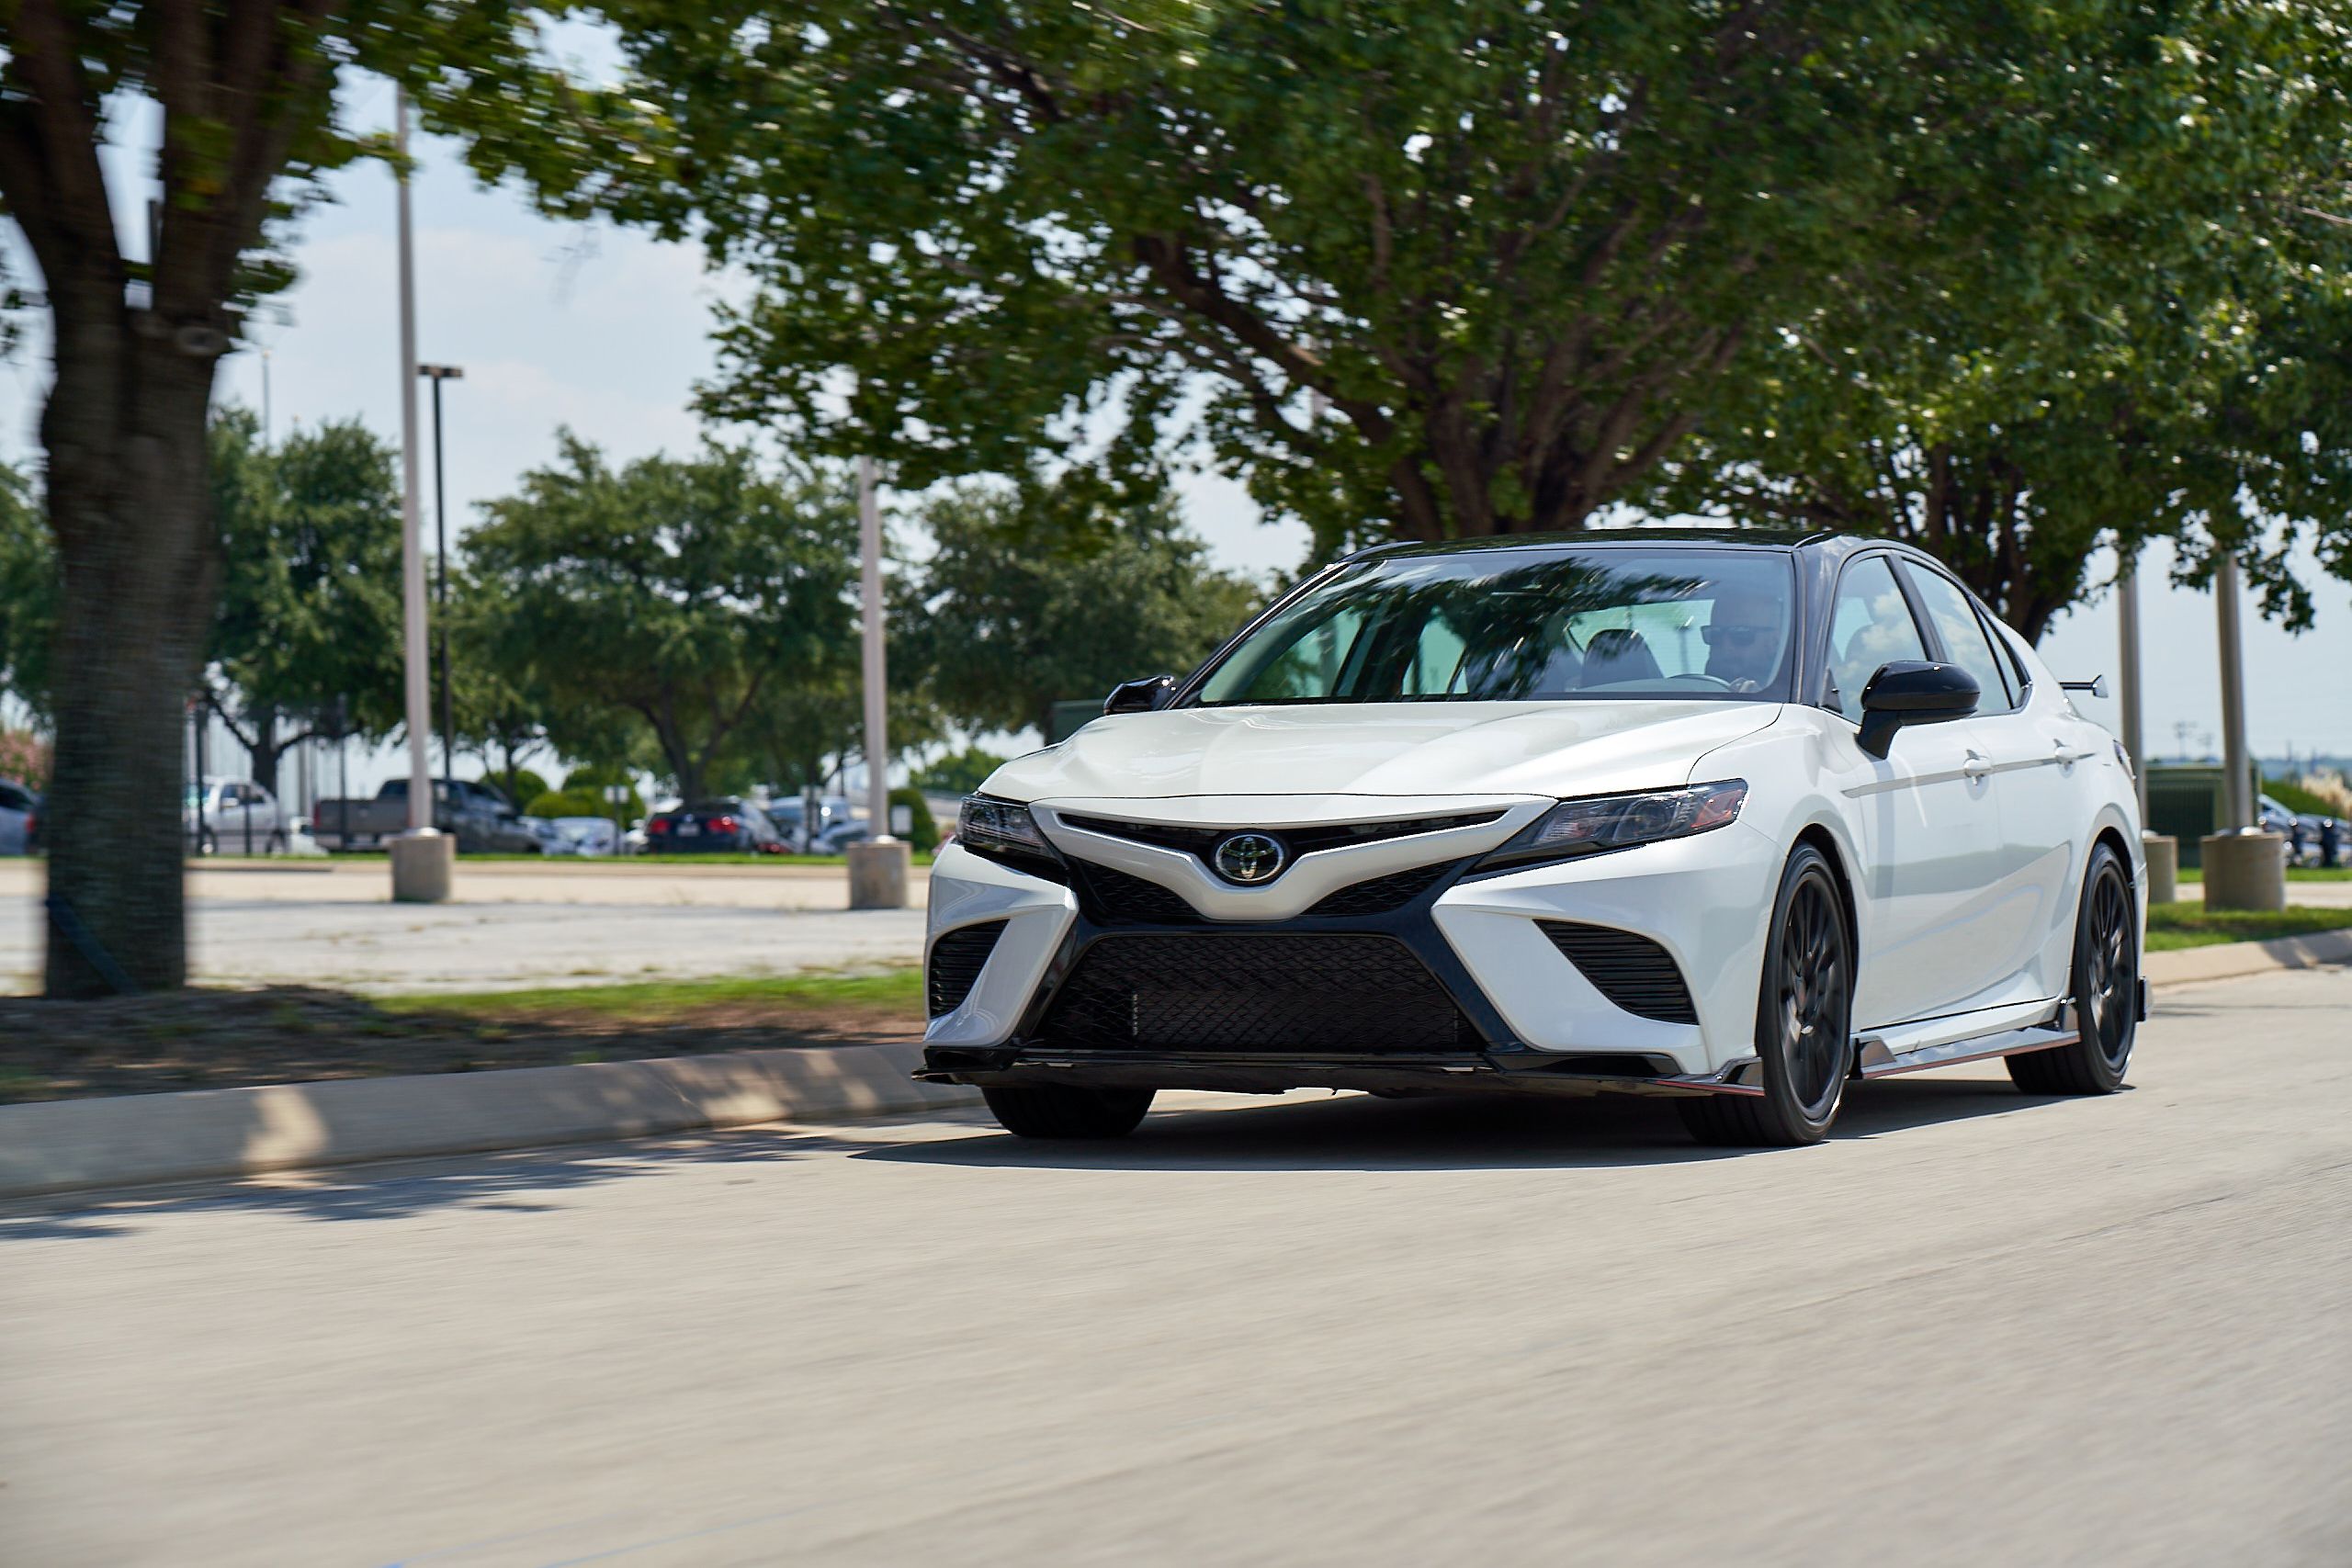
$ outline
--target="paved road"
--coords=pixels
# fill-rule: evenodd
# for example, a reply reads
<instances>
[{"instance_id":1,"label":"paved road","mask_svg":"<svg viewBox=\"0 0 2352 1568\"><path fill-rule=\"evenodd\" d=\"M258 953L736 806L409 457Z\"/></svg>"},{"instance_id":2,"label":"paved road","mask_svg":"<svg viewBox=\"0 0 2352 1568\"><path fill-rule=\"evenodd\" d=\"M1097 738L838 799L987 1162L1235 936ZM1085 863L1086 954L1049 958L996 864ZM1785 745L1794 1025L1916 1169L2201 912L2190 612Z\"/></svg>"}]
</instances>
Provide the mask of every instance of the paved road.
<instances>
[{"instance_id":1,"label":"paved road","mask_svg":"<svg viewBox=\"0 0 2352 1568\"><path fill-rule=\"evenodd\" d=\"M1019 1145L972 1121L799 1131L417 1166L0 1218L0 1557L27 1563L424 1564L1765 1562L2340 1564L2352 1560L2352 974L2332 970L2167 992L2128 1094L2098 1101L2029 1100L1978 1067L1862 1089L1842 1136L1816 1150L1720 1156L1687 1147L1657 1105L1476 1105L1303 1097L1273 1105L1189 1100L1124 1145L1074 1153Z\"/></svg>"},{"instance_id":2,"label":"paved road","mask_svg":"<svg viewBox=\"0 0 2352 1568\"><path fill-rule=\"evenodd\" d=\"M390 905L382 863L343 863L331 866L296 863L282 867L202 871L191 875L192 967L203 981L235 984L295 983L377 991L482 990L639 979L761 975L913 962L921 957L924 884L918 877L910 910L849 912L842 868L658 868L490 864L461 869L460 901L432 907ZM39 863L0 863L0 991L34 989L41 961Z\"/></svg>"}]
</instances>

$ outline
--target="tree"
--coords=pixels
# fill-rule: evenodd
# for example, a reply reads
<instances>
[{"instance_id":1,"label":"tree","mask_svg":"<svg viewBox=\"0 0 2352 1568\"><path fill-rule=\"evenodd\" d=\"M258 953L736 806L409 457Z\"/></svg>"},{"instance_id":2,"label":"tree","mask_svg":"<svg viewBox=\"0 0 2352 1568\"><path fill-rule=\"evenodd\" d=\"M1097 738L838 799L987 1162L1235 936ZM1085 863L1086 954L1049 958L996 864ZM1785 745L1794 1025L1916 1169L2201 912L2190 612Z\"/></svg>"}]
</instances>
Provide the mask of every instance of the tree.
<instances>
[{"instance_id":1,"label":"tree","mask_svg":"<svg viewBox=\"0 0 2352 1568\"><path fill-rule=\"evenodd\" d=\"M229 408L213 421L210 475L220 536L220 593L207 643L206 701L252 756L252 777L275 794L279 760L296 744L326 733L387 736L401 722L401 521L393 451L356 421L330 422L297 432L275 451L262 445L257 419L248 411Z\"/></svg>"},{"instance_id":2,"label":"tree","mask_svg":"<svg viewBox=\"0 0 2352 1568\"><path fill-rule=\"evenodd\" d=\"M914 771L913 782L919 789L959 796L975 793L1007 759L976 747L967 747L961 751L937 759Z\"/></svg>"},{"instance_id":3,"label":"tree","mask_svg":"<svg viewBox=\"0 0 2352 1568\"><path fill-rule=\"evenodd\" d=\"M1056 485L992 486L967 482L922 510L934 551L905 589L894 619L904 627L909 655L944 716L972 729L1050 729L1055 702L1102 695L1118 682L1162 671L1187 671L1239 627L1261 596L1254 584L1211 569L1203 543L1182 527L1172 503L1164 499L1115 520L1060 513Z\"/></svg>"},{"instance_id":4,"label":"tree","mask_svg":"<svg viewBox=\"0 0 2352 1568\"><path fill-rule=\"evenodd\" d=\"M2047 149L2049 180L1993 197L1970 222L1978 242L1949 252L1917 292L1791 321L1758 348L1656 496L1661 507L1884 535L1917 542L1944 558L2029 637L2091 590L2087 565L2102 544L2130 558L2153 536L2180 539L2182 577L2202 577L2217 547L2242 555L2273 614L2307 624L2309 593L2288 568L2289 542L2314 531L2346 537L2352 469L2352 203L2345 199L2352 137L2338 6L2273 8L2226 4L2118 17L2087 39L2052 35L2052 56L2068 67L1973 132L1980 139L2029 139ZM2097 73L2075 67L2119 50L2134 68ZM1962 144L1955 157L1993 161Z\"/></svg>"},{"instance_id":5,"label":"tree","mask_svg":"<svg viewBox=\"0 0 2352 1568\"><path fill-rule=\"evenodd\" d=\"M199 671L221 567L209 504L206 423L219 359L237 344L244 307L291 276L280 243L323 174L380 146L349 132L338 120L338 85L369 69L406 76L437 101L465 99L477 123L560 120L576 141L587 108L533 62L537 12L495 0L459 6L398 1L154 0L100 6L17 0L6 7L6 59L0 59L0 208L18 227L37 266L52 331L53 372L42 410L43 494L61 572L51 708L56 758L43 838L51 848L47 991L60 997L102 991L107 958L140 987L177 987L187 975L179 803L182 703ZM159 190L146 260L126 250L116 217L137 209L136 198L112 188L101 152L117 99L143 94L161 108L162 146L151 167Z\"/></svg>"},{"instance_id":6,"label":"tree","mask_svg":"<svg viewBox=\"0 0 2352 1568\"><path fill-rule=\"evenodd\" d=\"M635 163L591 185L534 144L482 143L479 167L530 174L557 210L594 208L702 237L767 286L727 320L713 411L793 423L821 448L889 457L910 486L968 470L1018 471L1033 452L1077 444L1102 408L1126 416L1113 454L1148 467L1188 391L1205 397L1200 433L1267 506L1308 519L1323 544L1390 533L1426 539L1574 526L1639 485L1702 419L1709 398L1779 324L1892 296L1971 233L1954 221L2009 190L2067 197L2036 141L1973 134L2075 73L2132 70L2160 18L2078 0L2021 13L2002 5L1494 1L1009 7L991 0L831 2L616 12L636 97L660 110ZM836 367L856 371L856 394L842 400Z\"/></svg>"},{"instance_id":7,"label":"tree","mask_svg":"<svg viewBox=\"0 0 2352 1568\"><path fill-rule=\"evenodd\" d=\"M633 716L649 729L682 796L695 798L765 694L811 668L825 669L854 636L850 585L856 561L854 503L842 483L804 473L765 474L749 450L709 446L693 458L648 457L614 470L595 448L563 431L557 464L526 474L518 494L484 504L485 521L467 539L470 564L508 606L500 636L503 663L544 690L560 713ZM557 732L565 751L590 752Z\"/></svg>"}]
</instances>

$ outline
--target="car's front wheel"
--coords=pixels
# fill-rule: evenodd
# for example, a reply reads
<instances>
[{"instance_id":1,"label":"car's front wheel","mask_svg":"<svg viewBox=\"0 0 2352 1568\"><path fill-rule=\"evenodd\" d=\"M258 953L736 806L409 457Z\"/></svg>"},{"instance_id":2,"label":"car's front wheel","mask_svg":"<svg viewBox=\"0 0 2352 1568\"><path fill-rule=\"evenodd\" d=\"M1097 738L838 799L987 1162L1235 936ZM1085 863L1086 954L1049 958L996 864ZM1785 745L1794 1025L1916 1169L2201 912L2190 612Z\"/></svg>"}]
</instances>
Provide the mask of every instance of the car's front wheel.
<instances>
[{"instance_id":1,"label":"car's front wheel","mask_svg":"<svg viewBox=\"0 0 2352 1568\"><path fill-rule=\"evenodd\" d=\"M1824 854L1811 845L1800 845L1788 862L1774 904L1760 979L1755 1038L1763 1094L1713 1094L1677 1101L1687 1128L1702 1142L1719 1145L1792 1146L1819 1142L1837 1117L1854 1063L1850 1015L1855 967L1854 944L1836 876Z\"/></svg>"},{"instance_id":2,"label":"car's front wheel","mask_svg":"<svg viewBox=\"0 0 2352 1568\"><path fill-rule=\"evenodd\" d=\"M2072 1044L2007 1056L2006 1064L2015 1085L2025 1092L2041 1094L2103 1094L2121 1088L2136 1036L2139 1007L2139 949L2136 897L2120 859L2107 843L2095 846L2086 873L2076 923L2071 987L2078 1033Z\"/></svg>"},{"instance_id":3,"label":"car's front wheel","mask_svg":"<svg viewBox=\"0 0 2352 1568\"><path fill-rule=\"evenodd\" d=\"M1110 1139L1127 1135L1141 1122L1156 1096L1153 1089L1093 1089L1072 1086L1049 1085L1028 1087L991 1086L982 1089L988 1107L1006 1131L1028 1139Z\"/></svg>"}]
</instances>

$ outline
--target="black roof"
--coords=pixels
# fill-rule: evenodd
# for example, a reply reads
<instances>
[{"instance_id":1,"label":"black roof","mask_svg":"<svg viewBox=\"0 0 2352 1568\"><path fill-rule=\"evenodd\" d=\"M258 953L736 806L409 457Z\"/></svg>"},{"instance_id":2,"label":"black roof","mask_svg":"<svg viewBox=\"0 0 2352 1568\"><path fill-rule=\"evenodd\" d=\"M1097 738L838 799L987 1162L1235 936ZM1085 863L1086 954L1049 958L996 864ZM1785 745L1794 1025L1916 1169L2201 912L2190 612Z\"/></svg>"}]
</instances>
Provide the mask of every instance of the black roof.
<instances>
[{"instance_id":1,"label":"black roof","mask_svg":"<svg viewBox=\"0 0 2352 1568\"><path fill-rule=\"evenodd\" d=\"M1736 525L1715 526L1648 526L1511 534L1440 541L1410 541L1377 545L1354 553L1357 557L1424 556L1456 554L1492 549L1644 547L1665 543L1689 543L1787 550L1807 545L1840 541L1848 537L1827 531Z\"/></svg>"}]
</instances>

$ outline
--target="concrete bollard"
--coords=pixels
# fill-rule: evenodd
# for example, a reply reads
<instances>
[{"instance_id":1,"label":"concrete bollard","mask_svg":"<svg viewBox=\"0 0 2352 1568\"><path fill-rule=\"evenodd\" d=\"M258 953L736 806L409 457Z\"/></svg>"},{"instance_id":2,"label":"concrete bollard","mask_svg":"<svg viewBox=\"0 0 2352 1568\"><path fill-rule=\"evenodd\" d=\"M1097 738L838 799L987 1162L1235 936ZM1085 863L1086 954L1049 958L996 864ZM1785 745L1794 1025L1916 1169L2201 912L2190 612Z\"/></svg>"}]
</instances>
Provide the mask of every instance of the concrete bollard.
<instances>
[{"instance_id":1,"label":"concrete bollard","mask_svg":"<svg viewBox=\"0 0 2352 1568\"><path fill-rule=\"evenodd\" d=\"M2281 834L2253 829L2205 836L2200 841L2205 907L2209 909L2273 911L2284 908L2286 901L2285 865L2286 838Z\"/></svg>"},{"instance_id":2,"label":"concrete bollard","mask_svg":"<svg viewBox=\"0 0 2352 1568\"><path fill-rule=\"evenodd\" d=\"M851 843L846 850L851 909L901 908L907 907L912 847L905 840L892 839Z\"/></svg>"},{"instance_id":3,"label":"concrete bollard","mask_svg":"<svg viewBox=\"0 0 2352 1568\"><path fill-rule=\"evenodd\" d=\"M429 903L447 901L450 897L454 877L455 837L429 829L391 838L388 842L391 872L391 897L393 901Z\"/></svg>"},{"instance_id":4,"label":"concrete bollard","mask_svg":"<svg viewBox=\"0 0 2352 1568\"><path fill-rule=\"evenodd\" d=\"M2143 832L2143 837L2148 897L2151 904L2171 903L2177 900L2178 840L2169 835Z\"/></svg>"}]
</instances>

